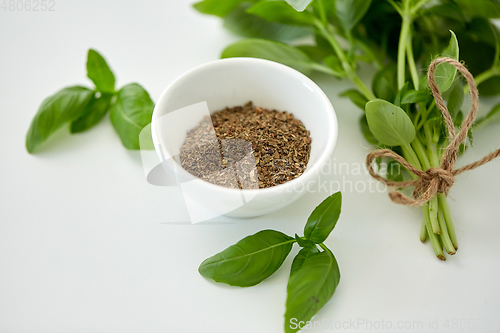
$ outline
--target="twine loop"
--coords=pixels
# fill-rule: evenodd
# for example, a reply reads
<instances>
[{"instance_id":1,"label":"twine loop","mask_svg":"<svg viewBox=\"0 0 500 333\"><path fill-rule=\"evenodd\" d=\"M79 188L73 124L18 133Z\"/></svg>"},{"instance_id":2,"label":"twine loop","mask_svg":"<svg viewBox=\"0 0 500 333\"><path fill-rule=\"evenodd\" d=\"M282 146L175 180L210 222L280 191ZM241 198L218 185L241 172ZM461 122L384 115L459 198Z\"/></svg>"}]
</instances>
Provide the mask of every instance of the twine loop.
<instances>
[{"instance_id":1,"label":"twine loop","mask_svg":"<svg viewBox=\"0 0 500 333\"><path fill-rule=\"evenodd\" d=\"M434 167L424 171L418 169L409 163L401 156L389 149L383 149L372 152L368 154L366 162L369 173L374 178L384 183L389 187L404 188L414 186L413 198L405 195L397 191L391 191L389 195L392 201L399 204L415 206L419 206L424 204L431 199L438 193L443 193L447 195L451 187L454 185L456 176L466 171L472 170L491 161L500 155L500 149L489 154L483 158L477 161L460 168L454 169L461 143L466 140L468 132L474 121L478 112L479 102L478 91L472 75L463 64L451 58L443 57L433 61L429 67L428 76L428 82L437 106L440 110L447 126L449 143L443 155L441 162L440 167ZM435 81L434 74L437 66L442 63L449 63L458 69L464 77L469 85L472 102L471 111L464 119L458 132L456 134L454 123ZM383 157L392 158L405 167L410 172L417 176L417 179L406 181L392 181L382 177L375 172L372 166L374 160Z\"/></svg>"}]
</instances>

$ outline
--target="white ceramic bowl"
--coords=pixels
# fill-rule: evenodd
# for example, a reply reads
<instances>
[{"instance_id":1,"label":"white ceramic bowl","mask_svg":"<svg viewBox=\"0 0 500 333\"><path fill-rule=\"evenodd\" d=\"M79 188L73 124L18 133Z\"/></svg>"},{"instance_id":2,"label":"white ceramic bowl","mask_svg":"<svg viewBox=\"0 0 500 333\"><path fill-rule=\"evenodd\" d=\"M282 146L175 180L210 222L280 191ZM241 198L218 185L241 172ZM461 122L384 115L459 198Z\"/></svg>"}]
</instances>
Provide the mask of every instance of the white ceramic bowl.
<instances>
[{"instance_id":1,"label":"white ceramic bowl","mask_svg":"<svg viewBox=\"0 0 500 333\"><path fill-rule=\"evenodd\" d=\"M317 180L322 166L329 161L335 148L338 134L338 126L335 112L328 98L320 88L306 76L291 68L275 62L252 58L230 58L210 62L192 69L177 79L166 88L159 99L154 109L151 126L154 145L160 159L177 155L189 129L193 128L201 119L188 112L187 106L206 101L210 114L228 107L237 106L252 100L255 106L290 112L303 123L310 133L312 139L310 158L305 172L299 177L286 183L269 188L240 190L222 187L194 178L176 162L170 162L170 167L174 168L179 183L183 191L191 218L195 222L223 215L234 217L253 217L276 211L295 201L307 191L307 183ZM166 125L160 126L161 118L167 115L174 115Z\"/></svg>"}]
</instances>

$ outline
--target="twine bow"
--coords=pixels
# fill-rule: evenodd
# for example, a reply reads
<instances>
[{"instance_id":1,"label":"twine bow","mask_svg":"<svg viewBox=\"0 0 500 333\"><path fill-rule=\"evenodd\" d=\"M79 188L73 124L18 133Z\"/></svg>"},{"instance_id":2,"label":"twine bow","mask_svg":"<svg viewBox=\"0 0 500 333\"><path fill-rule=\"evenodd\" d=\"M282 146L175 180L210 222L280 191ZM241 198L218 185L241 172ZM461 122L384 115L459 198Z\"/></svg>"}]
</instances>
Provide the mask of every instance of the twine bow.
<instances>
[{"instance_id":1,"label":"twine bow","mask_svg":"<svg viewBox=\"0 0 500 333\"><path fill-rule=\"evenodd\" d=\"M463 64L451 58L443 57L435 60L431 63L428 73L428 83L436 103L444 118L448 130L449 144L445 151L439 168L431 168L425 171L419 170L409 163L401 156L389 149L383 149L372 152L368 155L366 161L368 170L371 176L390 187L403 188L415 186L412 198L397 191L391 191L389 195L392 201L399 204L415 206L419 206L424 204L431 199L438 193L444 193L447 195L455 180L455 176L467 171L475 169L487 163L500 156L500 149L489 154L483 158L477 161L460 168L454 169L461 143L467 138L467 134L475 119L477 114L479 102L478 97L478 91L472 75ZM452 118L440 93L435 81L434 74L437 66L442 63L449 63L458 69L465 78L469 85L472 99L472 105L471 110L462 123L459 131L456 135ZM382 177L375 172L372 166L372 162L379 157L387 157L392 158L403 165L406 169L417 176L418 178L414 180L398 182L389 180Z\"/></svg>"}]
</instances>

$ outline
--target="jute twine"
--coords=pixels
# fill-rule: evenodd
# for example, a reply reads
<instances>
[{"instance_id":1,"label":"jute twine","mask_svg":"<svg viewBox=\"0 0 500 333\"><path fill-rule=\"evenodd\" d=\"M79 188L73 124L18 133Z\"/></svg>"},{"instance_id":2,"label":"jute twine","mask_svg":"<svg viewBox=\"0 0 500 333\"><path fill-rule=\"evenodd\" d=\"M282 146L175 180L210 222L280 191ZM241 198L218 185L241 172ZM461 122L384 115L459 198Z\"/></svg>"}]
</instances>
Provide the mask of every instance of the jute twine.
<instances>
[{"instance_id":1,"label":"jute twine","mask_svg":"<svg viewBox=\"0 0 500 333\"><path fill-rule=\"evenodd\" d=\"M425 171L419 170L409 163L401 156L389 149L383 149L372 152L368 155L366 161L368 170L371 176L390 187L403 188L414 186L413 198L405 195L397 191L392 191L388 194L393 202L399 204L415 206L419 206L424 204L431 199L438 193L444 193L447 195L455 180L455 176L467 171L475 169L487 163L500 156L500 148L481 159L458 169L454 169L461 143L467 138L467 134L476 117L479 103L478 95L478 91L472 75L463 64L453 59L444 57L435 60L431 63L428 73L428 82L437 106L441 111L448 129L449 143L445 151L439 168L430 168ZM442 63L448 63L456 67L462 74L468 82L472 99L472 105L470 113L465 117L457 134L455 133L455 129L452 118L448 110L435 81L434 74L437 66ZM403 165L407 169L418 177L417 179L408 181L392 181L379 176L372 167L372 162L376 159L382 157L387 157L392 158Z\"/></svg>"}]
</instances>

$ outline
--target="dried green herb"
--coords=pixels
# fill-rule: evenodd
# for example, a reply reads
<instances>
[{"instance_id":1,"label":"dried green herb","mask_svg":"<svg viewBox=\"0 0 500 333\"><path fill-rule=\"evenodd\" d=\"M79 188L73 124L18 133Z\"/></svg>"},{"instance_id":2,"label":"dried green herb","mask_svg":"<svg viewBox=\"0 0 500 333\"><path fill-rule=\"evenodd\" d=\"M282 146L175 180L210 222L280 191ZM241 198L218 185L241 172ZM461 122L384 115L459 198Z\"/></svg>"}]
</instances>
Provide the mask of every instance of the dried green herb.
<instances>
[{"instance_id":1,"label":"dried green herb","mask_svg":"<svg viewBox=\"0 0 500 333\"><path fill-rule=\"evenodd\" d=\"M244 105L225 109L211 115L211 119L205 118L194 128L189 131L180 153L180 158L183 168L199 178L218 185L233 188L266 188L284 183L300 176L306 169L310 154L311 142L310 133L301 122L290 113L253 106L252 101Z\"/></svg>"}]
</instances>

